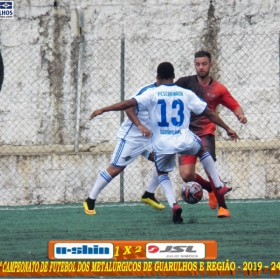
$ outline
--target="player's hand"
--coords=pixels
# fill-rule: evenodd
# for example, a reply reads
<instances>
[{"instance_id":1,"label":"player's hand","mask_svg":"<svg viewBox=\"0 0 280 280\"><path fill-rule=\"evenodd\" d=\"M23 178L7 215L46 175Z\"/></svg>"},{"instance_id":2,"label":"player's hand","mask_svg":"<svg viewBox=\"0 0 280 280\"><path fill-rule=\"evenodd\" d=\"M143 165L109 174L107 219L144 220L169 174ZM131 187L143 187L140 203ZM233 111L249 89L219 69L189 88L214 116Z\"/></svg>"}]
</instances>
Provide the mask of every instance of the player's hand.
<instances>
[{"instance_id":1,"label":"player's hand","mask_svg":"<svg viewBox=\"0 0 280 280\"><path fill-rule=\"evenodd\" d=\"M103 110L102 109L98 109L92 112L94 113L91 114L89 119L91 120L97 116L102 114L103 112Z\"/></svg>"},{"instance_id":2,"label":"player's hand","mask_svg":"<svg viewBox=\"0 0 280 280\"><path fill-rule=\"evenodd\" d=\"M152 134L151 133L150 130L146 127L143 125L141 124L136 127L141 131L143 136L148 137Z\"/></svg>"},{"instance_id":3,"label":"player's hand","mask_svg":"<svg viewBox=\"0 0 280 280\"><path fill-rule=\"evenodd\" d=\"M237 113L236 115L240 123L245 124L247 123L247 118L243 115L241 115Z\"/></svg>"},{"instance_id":4,"label":"player's hand","mask_svg":"<svg viewBox=\"0 0 280 280\"><path fill-rule=\"evenodd\" d=\"M229 136L231 141L237 142L237 140L241 140L240 139L236 132L231 129L228 129L227 132L228 137Z\"/></svg>"}]
</instances>

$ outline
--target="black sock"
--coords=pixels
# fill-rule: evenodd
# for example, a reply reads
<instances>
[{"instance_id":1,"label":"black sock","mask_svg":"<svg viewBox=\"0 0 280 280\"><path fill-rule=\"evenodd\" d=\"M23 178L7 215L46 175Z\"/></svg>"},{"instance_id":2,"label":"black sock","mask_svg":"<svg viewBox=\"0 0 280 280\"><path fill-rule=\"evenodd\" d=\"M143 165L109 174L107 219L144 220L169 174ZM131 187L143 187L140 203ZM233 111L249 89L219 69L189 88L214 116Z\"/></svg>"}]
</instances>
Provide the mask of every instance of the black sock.
<instances>
[{"instance_id":1,"label":"black sock","mask_svg":"<svg viewBox=\"0 0 280 280\"><path fill-rule=\"evenodd\" d=\"M152 193L145 191L145 192L142 197L143 198L154 198L154 193Z\"/></svg>"},{"instance_id":2,"label":"black sock","mask_svg":"<svg viewBox=\"0 0 280 280\"><path fill-rule=\"evenodd\" d=\"M89 210L93 210L95 207L95 203L96 199L91 199L89 196L86 201L88 205Z\"/></svg>"}]
</instances>

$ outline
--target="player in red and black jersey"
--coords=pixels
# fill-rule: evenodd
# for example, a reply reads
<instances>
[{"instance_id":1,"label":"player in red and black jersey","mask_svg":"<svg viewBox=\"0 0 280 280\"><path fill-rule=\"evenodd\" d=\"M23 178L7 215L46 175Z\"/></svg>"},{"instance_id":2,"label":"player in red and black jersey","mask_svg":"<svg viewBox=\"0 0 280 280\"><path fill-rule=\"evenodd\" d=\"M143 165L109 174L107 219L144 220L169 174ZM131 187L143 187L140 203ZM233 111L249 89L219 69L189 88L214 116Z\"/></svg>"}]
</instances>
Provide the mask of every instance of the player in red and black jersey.
<instances>
[{"instance_id":1,"label":"player in red and black jersey","mask_svg":"<svg viewBox=\"0 0 280 280\"><path fill-rule=\"evenodd\" d=\"M195 53L195 58L194 62L197 75L183 77L178 79L176 82L177 85L187 89L189 89L196 93L199 97L206 101L209 107L214 111L216 111L217 106L221 104L233 112L239 121L244 124L247 124L247 119L244 115L244 111L237 101L235 100L226 87L217 81L212 79L209 74L212 66L210 53L206 51L200 51ZM211 181L210 182L205 180L199 175L195 173L195 168L197 156L179 155L179 166L181 177L185 182L194 181L198 182L201 186L209 192L209 205L212 209L216 209L218 203L219 204L218 217L230 217L230 213L226 205L224 197L216 194L216 191ZM214 160L216 160L215 147L215 131L216 127L215 124L210 121L202 115L196 115L192 114L190 124L190 130L201 138L203 145L212 156Z\"/></svg>"}]
</instances>

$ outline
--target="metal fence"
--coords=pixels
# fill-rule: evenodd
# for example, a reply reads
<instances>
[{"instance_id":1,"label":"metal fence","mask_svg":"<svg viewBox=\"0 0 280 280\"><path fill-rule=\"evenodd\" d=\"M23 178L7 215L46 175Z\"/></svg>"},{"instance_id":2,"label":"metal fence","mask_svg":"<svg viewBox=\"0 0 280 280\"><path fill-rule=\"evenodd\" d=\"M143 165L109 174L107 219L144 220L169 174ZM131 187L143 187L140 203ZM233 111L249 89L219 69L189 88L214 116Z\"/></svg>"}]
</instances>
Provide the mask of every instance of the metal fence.
<instances>
[{"instance_id":1,"label":"metal fence","mask_svg":"<svg viewBox=\"0 0 280 280\"><path fill-rule=\"evenodd\" d=\"M176 41L135 37L115 39L105 39L87 40L82 37L67 41L57 38L57 42L46 42L10 47L0 46L5 68L5 77L0 98L0 186L2 191L0 201L0 205L7 205L81 202L86 198L98 174L110 164L110 157L114 146L117 130L125 117L124 113L116 112L108 113L91 122L87 119L93 110L130 97L139 87L155 81L156 67L160 62L169 61L174 65L176 77L195 74L193 62L195 52L200 49L205 49L211 52L214 64L211 75L226 86L242 106L248 119L248 125L241 125L230 111L223 107L218 108L219 115L239 134L241 140L237 143L231 143L223 130L217 128L217 165L221 178L229 182L234 189L226 199L263 198L280 198L279 154L278 149L280 145L279 134L280 108L279 103L279 44L279 34L235 34L219 36L215 44L210 46L198 38ZM140 157L133 163L100 194L98 201L138 201L144 191L152 172L153 164ZM182 181L176 168L171 175L177 197L179 197ZM166 200L159 188L157 195L159 199ZM198 172L205 176L198 162Z\"/></svg>"}]
</instances>

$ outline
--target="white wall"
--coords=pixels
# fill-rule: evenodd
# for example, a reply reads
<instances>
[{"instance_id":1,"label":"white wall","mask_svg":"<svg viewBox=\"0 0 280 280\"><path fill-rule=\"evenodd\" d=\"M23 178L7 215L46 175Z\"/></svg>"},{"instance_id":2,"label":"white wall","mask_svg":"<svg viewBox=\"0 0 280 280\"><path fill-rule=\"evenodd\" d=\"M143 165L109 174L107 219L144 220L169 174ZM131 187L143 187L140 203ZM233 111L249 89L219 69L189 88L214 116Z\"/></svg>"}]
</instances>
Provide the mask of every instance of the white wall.
<instances>
[{"instance_id":1,"label":"white wall","mask_svg":"<svg viewBox=\"0 0 280 280\"><path fill-rule=\"evenodd\" d=\"M82 155L73 152L73 133L76 96L76 80L78 44L73 43L78 34L76 7L80 7L84 14L84 25L83 32L86 41L102 38L120 38L122 32L127 37L137 40L146 38L167 39L173 41L193 39L197 41L201 40L208 47L217 47L218 42L225 42L225 35L234 34L269 33L278 35L280 23L280 1L257 0L215 1L196 0L190 1L159 1L153 0L123 1L107 0L91 1L28 1L16 0L15 5L15 18L8 20L0 19L0 45L4 60L13 58L12 65L5 65L6 75L0 98L0 124L2 151L1 186L7 193L0 204L13 204L79 202L87 195L97 174L110 163L111 147L103 155L93 150L84 150ZM241 144L239 152L249 155L242 157L246 171L233 185L238 189L240 184L243 189L232 193L231 198L279 196L278 177L264 165L251 163L256 158L263 162L269 162L272 156L273 171L279 167L275 145L268 146L264 149L249 149ZM84 93L85 98L82 103L82 124L84 128L81 139L88 145L109 141L113 143L119 120L118 114L99 121L106 126L106 134L85 120L94 105L111 103L119 100L119 95L114 95L119 89L119 81L117 77L113 85L104 84L109 94L93 95L90 90ZM274 69L266 68L266 51L263 52L260 67L273 78L271 96L279 95L279 56L277 43L274 49L277 59ZM234 176L231 172L237 172L236 165L227 163L230 157L231 162L239 162L241 156L236 152L225 158L224 145L219 152L219 163L225 177ZM270 125L269 138L279 136L279 108L268 121L262 124L261 130ZM267 106L266 99L259 103L255 95L249 104L239 88L235 89L228 80L233 94L243 101L245 112L249 110L249 106L253 102ZM258 116L252 114L249 120L252 125L250 130L251 134L244 132L244 139L250 139L252 133L255 138L259 129ZM102 60L98 63L99 69L95 68L89 63L91 54L89 50L85 55L86 76L95 71L103 72ZM137 174L137 179L143 175L139 167L150 170L150 165L139 159L136 164L131 166L132 173ZM245 92L258 77L257 71L243 84ZM242 44L237 52L241 56L250 50L251 46ZM128 95L132 94L134 83L132 78L127 81ZM228 71L227 65L220 65L218 56L216 63L219 67L219 72L224 73ZM104 68L119 66L118 56L108 65L103 65ZM258 86L254 91L261 97L266 84L263 80L263 88ZM118 192L119 180L112 184L111 190L113 194ZM133 190L128 200L137 199L138 190ZM182 75L189 64L182 64L178 74ZM182 181L174 179L177 183L175 191L178 195ZM258 181L257 190L245 191ZM94 85L102 83L107 77L100 74L100 79ZM60 168L47 167L52 162L56 165L61 162ZM119 49L118 45L111 44L106 48ZM152 76L154 66L148 62ZM29 168L22 172L22 163ZM160 58L154 58L155 67ZM227 116L227 112L221 111L222 116ZM45 189L50 189L50 193L44 194ZM79 188L70 195L75 186ZM28 72L28 79L22 74ZM18 127L13 127L12 123L17 123ZM79 175L74 172L79 168ZM144 183L140 192L146 187ZM59 68L59 72L51 70ZM25 57L31 57L26 62ZM76 174L72 177L66 174ZM134 72L129 69L127 73ZM231 51L229 43L229 55Z\"/></svg>"}]
</instances>

